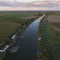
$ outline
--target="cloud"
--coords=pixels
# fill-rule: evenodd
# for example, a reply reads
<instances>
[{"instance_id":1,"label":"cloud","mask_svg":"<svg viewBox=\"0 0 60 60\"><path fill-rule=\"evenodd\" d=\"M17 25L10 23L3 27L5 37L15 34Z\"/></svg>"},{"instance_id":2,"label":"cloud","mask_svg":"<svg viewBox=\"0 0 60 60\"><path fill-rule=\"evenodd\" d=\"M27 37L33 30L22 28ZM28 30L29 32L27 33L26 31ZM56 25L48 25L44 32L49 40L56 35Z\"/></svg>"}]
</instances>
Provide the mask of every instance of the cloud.
<instances>
[{"instance_id":1,"label":"cloud","mask_svg":"<svg viewBox=\"0 0 60 60\"><path fill-rule=\"evenodd\" d=\"M0 11L6 11L4 10L12 11L10 10L17 11L15 10L20 11L32 11L30 10L35 11L43 11L47 10L52 11L50 10L55 11L56 11L57 8L58 12L60 8L56 7L58 8L54 7L55 8L51 7L53 8L47 7L46 7L42 8L44 7L40 8L36 7L32 8L34 7L28 7L30 8L24 7L25 8L21 7L1 7L0 5L1 10L0 8Z\"/></svg>"},{"instance_id":2,"label":"cloud","mask_svg":"<svg viewBox=\"0 0 60 60\"><path fill-rule=\"evenodd\" d=\"M53 2L45 1L37 1L28 3L20 2L14 2L4 1L0 1L0 6L4 6L13 7L59 7L60 5L60 1L56 1L58 2L54 1L56 2L51 1Z\"/></svg>"},{"instance_id":3,"label":"cloud","mask_svg":"<svg viewBox=\"0 0 60 60\"><path fill-rule=\"evenodd\" d=\"M22 9L23 10L30 10L28 9L33 10L35 9L36 10L37 9L38 10L42 10L40 9L44 10L44 9L47 10L55 10L53 9L58 10L60 10L60 1L39 1L27 2L17 2L5 1L0 1L0 8L1 6L0 11L1 9L1 8L5 10L7 9L8 11L9 9L12 10L10 9L15 10L13 9L17 10L21 9L20 10Z\"/></svg>"}]
</instances>

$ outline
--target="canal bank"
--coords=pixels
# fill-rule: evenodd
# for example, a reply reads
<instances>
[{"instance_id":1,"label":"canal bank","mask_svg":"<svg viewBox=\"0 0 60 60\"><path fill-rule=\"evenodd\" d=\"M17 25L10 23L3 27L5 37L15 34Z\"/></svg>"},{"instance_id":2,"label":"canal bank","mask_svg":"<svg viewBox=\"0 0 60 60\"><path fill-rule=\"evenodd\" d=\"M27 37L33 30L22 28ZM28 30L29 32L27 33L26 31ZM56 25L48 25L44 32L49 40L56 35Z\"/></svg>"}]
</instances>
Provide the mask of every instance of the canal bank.
<instances>
[{"instance_id":1,"label":"canal bank","mask_svg":"<svg viewBox=\"0 0 60 60\"><path fill-rule=\"evenodd\" d=\"M28 27L24 32L19 38L18 40L17 38L16 46L20 47L19 48L17 52L15 53L11 53L9 51L4 59L5 60L37 60L36 51L37 53L37 41L38 35L37 34L39 26L39 23L44 16L43 14L43 16L37 19L28 26Z\"/></svg>"}]
</instances>

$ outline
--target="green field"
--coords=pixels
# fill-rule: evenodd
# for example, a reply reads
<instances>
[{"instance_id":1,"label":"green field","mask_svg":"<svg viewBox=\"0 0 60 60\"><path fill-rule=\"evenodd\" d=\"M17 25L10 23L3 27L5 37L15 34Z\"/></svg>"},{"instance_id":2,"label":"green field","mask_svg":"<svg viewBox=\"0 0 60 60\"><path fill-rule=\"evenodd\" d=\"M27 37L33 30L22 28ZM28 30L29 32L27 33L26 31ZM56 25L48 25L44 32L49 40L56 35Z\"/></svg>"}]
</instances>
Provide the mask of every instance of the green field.
<instances>
[{"instance_id":1,"label":"green field","mask_svg":"<svg viewBox=\"0 0 60 60\"><path fill-rule=\"evenodd\" d=\"M50 23L49 21L48 23L46 19L43 19L40 24L40 29L39 27L38 35L41 36L42 39L39 41L38 39L38 46L42 51L44 55L44 56L48 58L47 60L55 60L60 60L60 32L55 28L58 27L59 27L59 25L55 23L55 25ZM46 58L44 59L42 60L46 60L46 59ZM43 47L43 48L40 47L44 46Z\"/></svg>"},{"instance_id":2,"label":"green field","mask_svg":"<svg viewBox=\"0 0 60 60\"><path fill-rule=\"evenodd\" d=\"M36 12L37 13L33 12L0 12L0 41L6 40L6 37L8 40L8 36L12 34L15 30L19 28L21 24L25 25L29 25L30 21L31 23L36 17L37 19L38 13Z\"/></svg>"}]
</instances>

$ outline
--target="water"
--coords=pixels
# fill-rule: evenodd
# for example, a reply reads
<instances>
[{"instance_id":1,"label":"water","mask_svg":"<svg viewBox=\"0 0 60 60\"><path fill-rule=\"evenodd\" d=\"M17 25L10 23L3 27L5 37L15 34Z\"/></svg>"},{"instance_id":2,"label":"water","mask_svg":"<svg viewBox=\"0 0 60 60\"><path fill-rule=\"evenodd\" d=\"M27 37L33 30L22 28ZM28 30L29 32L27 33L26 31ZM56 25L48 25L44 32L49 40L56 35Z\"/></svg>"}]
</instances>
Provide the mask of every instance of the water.
<instances>
[{"instance_id":1,"label":"water","mask_svg":"<svg viewBox=\"0 0 60 60\"><path fill-rule=\"evenodd\" d=\"M37 60L36 52L37 50L37 38L38 38L37 34L40 20L40 18L37 19L28 26L28 27L24 32L19 38L18 40L17 38L17 44L15 45L19 46L19 48L17 52L15 53L7 53L7 54L4 60Z\"/></svg>"}]
</instances>

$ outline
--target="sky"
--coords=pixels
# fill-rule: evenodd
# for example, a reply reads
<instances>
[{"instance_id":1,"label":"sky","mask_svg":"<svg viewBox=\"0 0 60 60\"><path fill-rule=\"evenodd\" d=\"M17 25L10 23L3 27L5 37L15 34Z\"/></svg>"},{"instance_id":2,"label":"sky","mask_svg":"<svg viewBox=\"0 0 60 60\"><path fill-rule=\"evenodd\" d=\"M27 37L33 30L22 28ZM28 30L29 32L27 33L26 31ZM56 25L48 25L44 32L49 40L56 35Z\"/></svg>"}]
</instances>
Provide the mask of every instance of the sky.
<instances>
[{"instance_id":1,"label":"sky","mask_svg":"<svg viewBox=\"0 0 60 60\"><path fill-rule=\"evenodd\" d=\"M17 11L15 10L19 11L23 11L21 10L25 11L29 10L28 11L34 10L32 11L38 11L42 10L40 11L45 10L51 10L55 11L53 10L60 11L60 0L0 0L0 11Z\"/></svg>"},{"instance_id":2,"label":"sky","mask_svg":"<svg viewBox=\"0 0 60 60\"><path fill-rule=\"evenodd\" d=\"M37 1L46 1L44 0L0 0L1 1L10 1L14 2L12 1L22 2L26 2Z\"/></svg>"}]
</instances>

